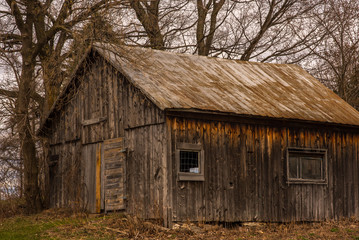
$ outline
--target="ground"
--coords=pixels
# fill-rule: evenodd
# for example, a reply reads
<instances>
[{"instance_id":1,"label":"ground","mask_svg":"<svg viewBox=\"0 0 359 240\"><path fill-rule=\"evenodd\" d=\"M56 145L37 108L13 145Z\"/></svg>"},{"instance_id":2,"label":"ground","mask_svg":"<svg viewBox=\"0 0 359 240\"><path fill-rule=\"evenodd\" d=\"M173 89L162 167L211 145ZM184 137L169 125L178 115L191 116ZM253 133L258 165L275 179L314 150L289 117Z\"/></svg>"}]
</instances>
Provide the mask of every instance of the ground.
<instances>
[{"instance_id":1,"label":"ground","mask_svg":"<svg viewBox=\"0 0 359 240\"><path fill-rule=\"evenodd\" d=\"M114 213L106 215L90 215L82 213L75 213L71 211L62 209L57 209L53 210L48 210L36 215L29 216L21 215L0 218L0 239L29 239L33 240L40 239L233 239L237 240L244 239L291 239L295 240L318 239L344 239L359 240L359 221L352 219L343 219L339 221L332 221L317 223L292 223L286 224L264 223L243 223L242 225L228 226L225 227L219 224L187 223L177 224L171 229L164 228L153 222L148 222L119 213Z\"/></svg>"}]
</instances>

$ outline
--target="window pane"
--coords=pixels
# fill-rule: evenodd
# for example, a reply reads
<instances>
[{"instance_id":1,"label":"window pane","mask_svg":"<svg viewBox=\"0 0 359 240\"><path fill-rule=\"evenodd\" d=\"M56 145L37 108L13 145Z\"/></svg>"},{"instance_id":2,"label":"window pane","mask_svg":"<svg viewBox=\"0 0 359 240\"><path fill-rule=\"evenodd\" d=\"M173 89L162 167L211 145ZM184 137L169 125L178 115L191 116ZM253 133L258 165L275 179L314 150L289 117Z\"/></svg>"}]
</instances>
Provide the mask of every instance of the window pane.
<instances>
[{"instance_id":1,"label":"window pane","mask_svg":"<svg viewBox=\"0 0 359 240\"><path fill-rule=\"evenodd\" d=\"M302 178L305 179L322 179L321 168L322 158L307 157L303 157L301 158L302 170Z\"/></svg>"},{"instance_id":2,"label":"window pane","mask_svg":"<svg viewBox=\"0 0 359 240\"><path fill-rule=\"evenodd\" d=\"M299 167L298 162L298 157L290 157L289 160L289 177L292 178L299 178L298 173L299 172L298 165Z\"/></svg>"},{"instance_id":3,"label":"window pane","mask_svg":"<svg viewBox=\"0 0 359 240\"><path fill-rule=\"evenodd\" d=\"M180 172L184 172L199 173L199 167L198 156L198 152L190 151L180 151Z\"/></svg>"}]
</instances>

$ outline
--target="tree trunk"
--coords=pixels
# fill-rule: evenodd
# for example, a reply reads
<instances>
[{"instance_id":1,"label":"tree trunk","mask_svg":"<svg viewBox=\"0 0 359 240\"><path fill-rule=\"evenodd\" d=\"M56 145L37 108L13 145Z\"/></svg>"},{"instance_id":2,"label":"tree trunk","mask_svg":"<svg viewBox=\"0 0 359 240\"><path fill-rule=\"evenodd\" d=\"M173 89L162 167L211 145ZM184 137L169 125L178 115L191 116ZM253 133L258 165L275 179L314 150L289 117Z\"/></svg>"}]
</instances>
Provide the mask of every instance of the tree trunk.
<instances>
[{"instance_id":1,"label":"tree trunk","mask_svg":"<svg viewBox=\"0 0 359 240\"><path fill-rule=\"evenodd\" d=\"M42 208L40 193L40 189L38 183L38 159L36 155L36 149L34 141L28 114L28 110L30 98L28 93L31 91L31 87L33 68L32 64L27 62L26 63L26 58L23 64L21 80L19 87L19 95L17 101L17 121L20 141L21 143L21 154L23 158L24 170L24 194L28 211L31 212L39 212Z\"/></svg>"},{"instance_id":2,"label":"tree trunk","mask_svg":"<svg viewBox=\"0 0 359 240\"><path fill-rule=\"evenodd\" d=\"M29 106L31 99L31 93L35 90L34 87L33 75L35 68L35 64L36 62L32 52L33 51L32 40L32 16L28 16L26 24L28 25L22 34L23 44L21 52L22 58L22 70L19 85L19 90L16 105L16 118L20 142L21 154L23 159L24 173L24 194L28 212L31 213L37 212L41 210L42 206L38 181L38 159L36 153L36 147L34 139L34 133L32 130L29 118Z\"/></svg>"},{"instance_id":3,"label":"tree trunk","mask_svg":"<svg viewBox=\"0 0 359 240\"><path fill-rule=\"evenodd\" d=\"M150 40L151 48L162 50L164 49L164 40L159 25L159 4L160 0L154 0L149 2L148 4L145 0L142 4L140 0L134 0L130 1L130 5L135 11L137 18L141 23L144 28L149 39Z\"/></svg>"}]
</instances>

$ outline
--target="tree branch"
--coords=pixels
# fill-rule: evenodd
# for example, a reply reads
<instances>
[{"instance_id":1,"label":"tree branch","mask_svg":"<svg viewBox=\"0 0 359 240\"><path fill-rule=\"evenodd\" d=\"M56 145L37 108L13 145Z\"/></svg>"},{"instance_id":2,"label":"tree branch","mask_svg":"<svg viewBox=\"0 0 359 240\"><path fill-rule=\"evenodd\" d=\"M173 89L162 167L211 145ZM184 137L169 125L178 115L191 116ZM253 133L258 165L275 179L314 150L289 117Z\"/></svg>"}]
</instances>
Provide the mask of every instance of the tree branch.
<instances>
[{"instance_id":1,"label":"tree branch","mask_svg":"<svg viewBox=\"0 0 359 240\"><path fill-rule=\"evenodd\" d=\"M18 91L13 91L2 89L0 89L0 95L10 98L17 98L18 96ZM34 100L41 106L43 106L44 100L44 98L42 96L35 92L32 92L30 95L30 97Z\"/></svg>"},{"instance_id":2,"label":"tree branch","mask_svg":"<svg viewBox=\"0 0 359 240\"><path fill-rule=\"evenodd\" d=\"M8 5L11 9L12 14L15 18L16 24L20 31L21 32L23 33L25 29L24 20L23 22L22 15L15 0L6 0L6 1Z\"/></svg>"}]
</instances>

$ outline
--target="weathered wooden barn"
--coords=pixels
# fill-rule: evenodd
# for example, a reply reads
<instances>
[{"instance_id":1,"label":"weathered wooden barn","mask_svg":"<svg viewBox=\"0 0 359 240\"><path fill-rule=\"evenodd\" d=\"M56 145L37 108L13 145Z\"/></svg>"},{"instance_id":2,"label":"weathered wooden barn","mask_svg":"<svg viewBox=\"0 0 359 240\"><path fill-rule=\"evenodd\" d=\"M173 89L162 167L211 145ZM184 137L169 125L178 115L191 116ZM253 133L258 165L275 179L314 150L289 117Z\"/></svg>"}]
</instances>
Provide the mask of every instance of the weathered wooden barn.
<instances>
[{"instance_id":1,"label":"weathered wooden barn","mask_svg":"<svg viewBox=\"0 0 359 240\"><path fill-rule=\"evenodd\" d=\"M95 46L87 53L72 79L57 100L40 129L41 134L48 137L50 145L49 164L51 191L51 206L82 206L93 212L120 210L148 219L154 218L163 219L165 225L175 221L222 221L226 222L255 221L285 222L292 221L316 221L346 217L359 217L359 113L300 67L292 65L245 62L165 52L139 48L106 48Z\"/></svg>"}]
</instances>

